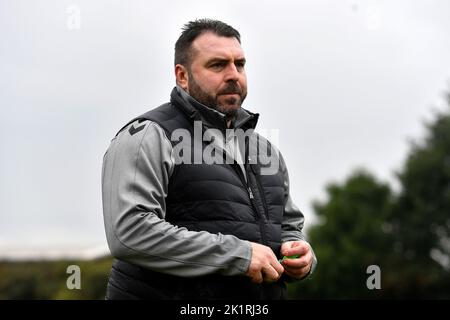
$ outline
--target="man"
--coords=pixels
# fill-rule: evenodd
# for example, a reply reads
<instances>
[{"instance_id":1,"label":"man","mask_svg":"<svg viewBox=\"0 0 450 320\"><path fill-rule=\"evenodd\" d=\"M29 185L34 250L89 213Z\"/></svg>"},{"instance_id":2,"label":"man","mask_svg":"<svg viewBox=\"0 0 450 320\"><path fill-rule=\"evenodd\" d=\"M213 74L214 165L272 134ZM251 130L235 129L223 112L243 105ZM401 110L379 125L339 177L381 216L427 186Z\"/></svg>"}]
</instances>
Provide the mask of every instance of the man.
<instances>
[{"instance_id":1,"label":"man","mask_svg":"<svg viewBox=\"0 0 450 320\"><path fill-rule=\"evenodd\" d=\"M268 141L253 132L259 116L241 107L247 93L247 81L245 71L245 57L240 42L240 34L232 27L220 21L204 19L187 23L175 46L175 74L177 86L172 90L170 102L148 112L125 125L112 141L104 157L102 177L103 208L106 233L111 253L116 258L109 276L106 299L237 299L285 299L286 282L305 278L314 270L316 259L310 246L304 239L302 232L304 217L290 199L287 170L281 156ZM270 155L261 152L265 148L271 150Z\"/></svg>"}]
</instances>

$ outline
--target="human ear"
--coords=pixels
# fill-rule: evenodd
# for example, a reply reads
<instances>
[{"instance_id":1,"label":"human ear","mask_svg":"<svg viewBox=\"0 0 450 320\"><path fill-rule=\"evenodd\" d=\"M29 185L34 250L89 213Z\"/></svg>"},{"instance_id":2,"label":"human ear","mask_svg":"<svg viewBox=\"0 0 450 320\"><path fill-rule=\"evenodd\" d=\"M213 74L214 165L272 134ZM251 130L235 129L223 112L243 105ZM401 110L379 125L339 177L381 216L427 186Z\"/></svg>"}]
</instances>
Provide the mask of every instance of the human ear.
<instances>
[{"instance_id":1,"label":"human ear","mask_svg":"<svg viewBox=\"0 0 450 320\"><path fill-rule=\"evenodd\" d=\"M178 86L179 86L186 91L188 91L188 72L185 66L181 65L182 64L179 64L175 65L175 72L176 82Z\"/></svg>"}]
</instances>

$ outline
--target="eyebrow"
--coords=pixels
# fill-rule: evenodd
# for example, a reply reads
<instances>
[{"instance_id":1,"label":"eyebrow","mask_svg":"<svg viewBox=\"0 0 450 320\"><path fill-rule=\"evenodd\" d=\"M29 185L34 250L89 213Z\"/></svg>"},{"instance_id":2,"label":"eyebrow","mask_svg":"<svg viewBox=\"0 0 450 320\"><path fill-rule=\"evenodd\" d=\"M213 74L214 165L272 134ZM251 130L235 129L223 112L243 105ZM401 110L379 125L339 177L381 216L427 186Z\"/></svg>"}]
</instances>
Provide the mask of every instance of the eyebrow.
<instances>
[{"instance_id":1,"label":"eyebrow","mask_svg":"<svg viewBox=\"0 0 450 320\"><path fill-rule=\"evenodd\" d=\"M216 57L214 58L210 58L212 59L208 60L206 64L209 65L213 63L222 62L227 62L231 60L226 58L220 58ZM241 62L245 64L246 63L246 59L243 57L244 58L235 59L235 62Z\"/></svg>"}]
</instances>

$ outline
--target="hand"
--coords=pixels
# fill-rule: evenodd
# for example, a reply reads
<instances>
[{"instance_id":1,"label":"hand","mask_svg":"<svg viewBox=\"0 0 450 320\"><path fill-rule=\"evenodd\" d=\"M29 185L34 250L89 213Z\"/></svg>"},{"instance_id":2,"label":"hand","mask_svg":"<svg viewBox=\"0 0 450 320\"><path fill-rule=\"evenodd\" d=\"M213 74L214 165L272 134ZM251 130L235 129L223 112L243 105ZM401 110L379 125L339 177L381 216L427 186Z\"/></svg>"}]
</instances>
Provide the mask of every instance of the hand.
<instances>
[{"instance_id":1,"label":"hand","mask_svg":"<svg viewBox=\"0 0 450 320\"><path fill-rule=\"evenodd\" d=\"M251 242L252 249L252 253L251 262L248 270L246 276L250 277L254 283L270 282L275 282L280 278L284 271L284 267L280 264L271 248L257 243Z\"/></svg>"},{"instance_id":2,"label":"hand","mask_svg":"<svg viewBox=\"0 0 450 320\"><path fill-rule=\"evenodd\" d=\"M313 255L311 247L308 242L301 240L299 241L289 241L282 244L281 249L281 254L284 256L299 255L299 257L294 259L283 259L282 264L284 268L286 274L291 277L297 279L301 279L305 277L310 271L312 267L313 259Z\"/></svg>"}]
</instances>

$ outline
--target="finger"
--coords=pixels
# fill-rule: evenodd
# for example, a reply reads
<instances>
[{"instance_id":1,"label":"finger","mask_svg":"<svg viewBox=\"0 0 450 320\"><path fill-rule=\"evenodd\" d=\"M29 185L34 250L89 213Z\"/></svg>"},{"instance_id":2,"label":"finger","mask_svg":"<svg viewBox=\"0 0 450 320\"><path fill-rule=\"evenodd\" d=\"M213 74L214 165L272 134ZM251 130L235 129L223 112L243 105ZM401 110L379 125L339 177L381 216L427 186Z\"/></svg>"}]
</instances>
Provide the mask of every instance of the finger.
<instances>
[{"instance_id":1,"label":"finger","mask_svg":"<svg viewBox=\"0 0 450 320\"><path fill-rule=\"evenodd\" d=\"M282 264L276 259L271 263L271 265L277 273L281 276L283 274L284 270L284 268Z\"/></svg>"},{"instance_id":2,"label":"finger","mask_svg":"<svg viewBox=\"0 0 450 320\"><path fill-rule=\"evenodd\" d=\"M308 274L311 270L312 266L312 264L310 264L306 266L301 270L302 275L303 274L304 275Z\"/></svg>"},{"instance_id":3,"label":"finger","mask_svg":"<svg viewBox=\"0 0 450 320\"><path fill-rule=\"evenodd\" d=\"M263 282L264 280L263 276L261 272L255 272L251 279L252 279L252 282L257 283L258 283L258 284Z\"/></svg>"},{"instance_id":4,"label":"finger","mask_svg":"<svg viewBox=\"0 0 450 320\"><path fill-rule=\"evenodd\" d=\"M294 278L299 279L303 278L310 272L311 266L306 266L306 267L299 269L285 269L285 273L289 276Z\"/></svg>"},{"instance_id":5,"label":"finger","mask_svg":"<svg viewBox=\"0 0 450 320\"><path fill-rule=\"evenodd\" d=\"M289 255L289 253L292 249L293 248L298 245L298 241L287 241L289 242L284 242L281 247L281 251L280 249L282 255Z\"/></svg>"},{"instance_id":6,"label":"finger","mask_svg":"<svg viewBox=\"0 0 450 320\"><path fill-rule=\"evenodd\" d=\"M290 248L286 248L286 246L283 254L287 256L296 255L305 255L310 249L309 245L307 242L303 241L295 241Z\"/></svg>"},{"instance_id":7,"label":"finger","mask_svg":"<svg viewBox=\"0 0 450 320\"><path fill-rule=\"evenodd\" d=\"M311 266L309 265L301 269L300 270L298 273L298 277L301 278L305 277L306 276L307 276L311 269Z\"/></svg>"},{"instance_id":8,"label":"finger","mask_svg":"<svg viewBox=\"0 0 450 320\"><path fill-rule=\"evenodd\" d=\"M284 259L282 262L284 267L287 268L294 269L298 269L303 268L311 264L312 260L313 259L308 256L303 256L303 257L295 259Z\"/></svg>"},{"instance_id":9,"label":"finger","mask_svg":"<svg viewBox=\"0 0 450 320\"><path fill-rule=\"evenodd\" d=\"M269 282L274 282L278 280L280 278L281 274L276 271L270 264L262 269L263 277L264 277L264 281Z\"/></svg>"}]
</instances>

